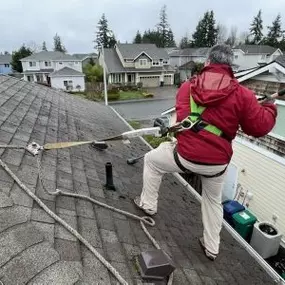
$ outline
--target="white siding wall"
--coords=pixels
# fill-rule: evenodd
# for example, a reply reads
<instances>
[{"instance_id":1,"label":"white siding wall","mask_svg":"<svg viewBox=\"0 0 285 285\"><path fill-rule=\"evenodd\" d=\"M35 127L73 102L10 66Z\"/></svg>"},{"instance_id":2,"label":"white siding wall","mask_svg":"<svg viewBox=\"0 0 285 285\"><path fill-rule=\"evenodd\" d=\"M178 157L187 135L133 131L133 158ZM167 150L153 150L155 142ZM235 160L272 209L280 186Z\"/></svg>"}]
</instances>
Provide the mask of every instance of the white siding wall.
<instances>
[{"instance_id":1,"label":"white siding wall","mask_svg":"<svg viewBox=\"0 0 285 285\"><path fill-rule=\"evenodd\" d=\"M252 200L249 203L249 209L257 216L260 221L268 221L273 222L272 218L273 214L277 215L279 217L276 222L277 227L285 236L285 174L285 160L283 157L283 165L281 157L281 163L263 154L265 153L269 153L270 156L274 155L256 146L254 146L255 150L246 145L236 141L233 143L234 151L233 162L238 166L240 170L244 169L246 172L239 172L238 181L245 190L249 190L254 195Z\"/></svg>"},{"instance_id":2,"label":"white siding wall","mask_svg":"<svg viewBox=\"0 0 285 285\"><path fill-rule=\"evenodd\" d=\"M79 91L84 91L85 89L85 83L83 75L82 77L77 76L79 77L55 77L51 78L51 86L58 89L62 89L66 90L65 86L64 85L64 81L72 81L73 91L77 91L76 86L79 85L81 86L81 90Z\"/></svg>"},{"instance_id":3,"label":"white siding wall","mask_svg":"<svg viewBox=\"0 0 285 285\"><path fill-rule=\"evenodd\" d=\"M23 71L28 70L39 70L40 68L39 62L36 62L36 65L31 67L29 62L22 62Z\"/></svg>"},{"instance_id":4,"label":"white siding wall","mask_svg":"<svg viewBox=\"0 0 285 285\"><path fill-rule=\"evenodd\" d=\"M74 62L76 61L58 61L54 62L55 66L54 64L54 69L57 70L61 69L65 67L69 67L76 70L80 72L82 72L82 63L80 61Z\"/></svg>"},{"instance_id":5,"label":"white siding wall","mask_svg":"<svg viewBox=\"0 0 285 285\"><path fill-rule=\"evenodd\" d=\"M238 50L234 50L234 56L235 56L234 60L234 64L236 64L240 66L239 69L240 70L254 67L259 66L259 63L268 63L274 60L277 56L281 54L279 51L277 51L270 56L267 57L266 55L258 54L244 54L242 51Z\"/></svg>"},{"instance_id":6,"label":"white siding wall","mask_svg":"<svg viewBox=\"0 0 285 285\"><path fill-rule=\"evenodd\" d=\"M51 65L49 66L45 66L45 63L46 61L40 61L39 63L40 69L50 69L54 68L54 63L50 61L48 61L46 62L50 62Z\"/></svg>"}]
</instances>

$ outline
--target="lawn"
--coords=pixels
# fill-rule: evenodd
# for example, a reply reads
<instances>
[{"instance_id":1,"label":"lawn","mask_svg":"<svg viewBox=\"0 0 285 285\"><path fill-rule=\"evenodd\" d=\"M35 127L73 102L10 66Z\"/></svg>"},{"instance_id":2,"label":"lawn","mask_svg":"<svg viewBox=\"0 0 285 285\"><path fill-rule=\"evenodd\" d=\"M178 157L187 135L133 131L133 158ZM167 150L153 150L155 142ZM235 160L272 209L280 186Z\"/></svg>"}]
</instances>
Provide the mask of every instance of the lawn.
<instances>
[{"instance_id":1,"label":"lawn","mask_svg":"<svg viewBox=\"0 0 285 285\"><path fill-rule=\"evenodd\" d=\"M141 91L120 91L119 94L119 100L126 100L141 99L145 98L145 97Z\"/></svg>"},{"instance_id":2,"label":"lawn","mask_svg":"<svg viewBox=\"0 0 285 285\"><path fill-rule=\"evenodd\" d=\"M158 147L162 142L171 141L171 138L169 137L156 137L151 135L147 135L142 137L154 148ZM141 126L140 122L136 121L129 121L128 123L135 129L137 129L141 128Z\"/></svg>"},{"instance_id":3,"label":"lawn","mask_svg":"<svg viewBox=\"0 0 285 285\"><path fill-rule=\"evenodd\" d=\"M130 100L134 100L148 98L152 98L153 94L147 92L139 91L120 91L115 93L109 92L108 93L108 100L111 101ZM104 99L104 94L99 94L95 92L92 92L89 91L85 92L68 92L74 95L94 101L103 101Z\"/></svg>"}]
</instances>

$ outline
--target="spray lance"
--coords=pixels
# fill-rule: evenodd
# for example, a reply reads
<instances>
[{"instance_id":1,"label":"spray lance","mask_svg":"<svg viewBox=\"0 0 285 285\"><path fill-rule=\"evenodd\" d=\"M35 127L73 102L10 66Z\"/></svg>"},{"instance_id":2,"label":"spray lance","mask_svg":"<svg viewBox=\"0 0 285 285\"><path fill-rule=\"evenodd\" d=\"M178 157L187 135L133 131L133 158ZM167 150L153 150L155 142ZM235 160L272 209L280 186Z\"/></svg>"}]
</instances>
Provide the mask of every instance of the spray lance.
<instances>
[{"instance_id":1,"label":"spray lance","mask_svg":"<svg viewBox=\"0 0 285 285\"><path fill-rule=\"evenodd\" d=\"M187 118L182 121L177 123L170 127L166 127L166 119L168 122L168 117L160 117L162 118L157 118L155 122L155 125L160 127L162 136L164 136L169 132L174 132L174 133L189 129L190 129L199 121L193 122L192 122ZM261 96L258 100L260 104L273 101L279 97L281 97L285 95L285 89L283 89L271 95L265 95ZM144 155L143 155L136 157L132 157L128 159L127 160L127 164L132 165L134 164L144 157Z\"/></svg>"},{"instance_id":2,"label":"spray lance","mask_svg":"<svg viewBox=\"0 0 285 285\"><path fill-rule=\"evenodd\" d=\"M169 120L165 117L159 118L155 121L154 127L138 129L125 132L118 135L99 140L80 141L74 142L64 142L48 143L43 146L40 146L35 143L29 144L29 151L33 153L38 153L39 149L48 150L58 149L76 146L84 145L88 144L95 148L103 150L109 147L106 142L120 140L127 141L127 140L146 135L152 135L156 137L162 137L166 135L171 132L175 133L178 132L191 129L198 121L192 122L187 118L182 121L177 123L172 126L167 126L164 120ZM260 104L268 102L285 95L285 88L269 96L265 95L258 99ZM139 159L144 156L139 157L134 159L129 159L127 162L130 164L134 164Z\"/></svg>"}]
</instances>

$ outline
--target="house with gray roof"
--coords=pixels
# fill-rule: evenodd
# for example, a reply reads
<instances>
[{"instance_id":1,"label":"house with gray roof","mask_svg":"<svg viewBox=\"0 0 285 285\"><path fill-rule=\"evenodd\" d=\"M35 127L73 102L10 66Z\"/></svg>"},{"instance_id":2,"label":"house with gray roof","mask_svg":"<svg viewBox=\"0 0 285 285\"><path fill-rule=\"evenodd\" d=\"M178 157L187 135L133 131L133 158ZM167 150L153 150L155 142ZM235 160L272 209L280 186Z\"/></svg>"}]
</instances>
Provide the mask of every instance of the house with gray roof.
<instances>
[{"instance_id":1,"label":"house with gray roof","mask_svg":"<svg viewBox=\"0 0 285 285\"><path fill-rule=\"evenodd\" d=\"M204 63L206 60L209 49L210 48L204 47L206 48L195 48L175 49L169 51L170 63L173 67L178 68L183 65L188 64L191 62L196 63Z\"/></svg>"},{"instance_id":2,"label":"house with gray roof","mask_svg":"<svg viewBox=\"0 0 285 285\"><path fill-rule=\"evenodd\" d=\"M10 54L4 54L6 55L1 54L0 57L0 74L8 74L12 73L11 60L12 62L12 55Z\"/></svg>"},{"instance_id":3,"label":"house with gray roof","mask_svg":"<svg viewBox=\"0 0 285 285\"><path fill-rule=\"evenodd\" d=\"M41 51L41 52L33 54L25 58L21 59L23 70L24 80L32 82L42 83L55 88L59 89L73 91L85 91L85 77L82 71L82 61L75 57L71 55L56 51Z\"/></svg>"},{"instance_id":4,"label":"house with gray roof","mask_svg":"<svg viewBox=\"0 0 285 285\"><path fill-rule=\"evenodd\" d=\"M9 285L77 285L146 284L137 266L136 260L141 253L155 250L153 243L142 229L139 221L93 203L88 199L77 197L50 194L57 189L73 194L79 194L142 217L144 213L133 204L132 199L141 192L143 166L142 161L133 166L126 163L127 157L140 155L150 149L142 139L136 137L127 144L119 141L110 143L107 150L99 150L88 145L84 145L54 150L43 150L35 157L24 149L0 149L1 162L0 171L0 284ZM177 175L167 174L162 181L159 204L154 226L146 226L164 252L168 254L175 266L172 285L255 285L283 284L278 276L269 271L252 255L252 251L224 227L221 234L220 254L214 263L206 258L198 243L198 239L203 232L199 201L185 181L181 181ZM40 85L0 74L0 144L25 146L33 142L43 145L47 143L101 139L107 138L130 130L119 115L110 107ZM106 179L105 166L106 162L112 162L114 192L105 187ZM104 265L103 259L115 269L125 282L119 284L111 270ZM91 245L87 247L76 237L72 228ZM147 280L147 284L167 284L167 281ZM38 177L40 164L42 171L41 183ZM11 172L2 168L4 162ZM62 221L71 226L68 231ZM96 256L92 248L100 255L101 259ZM33 195L26 193L27 187ZM15 183L15 176L19 179Z\"/></svg>"},{"instance_id":5,"label":"house with gray roof","mask_svg":"<svg viewBox=\"0 0 285 285\"><path fill-rule=\"evenodd\" d=\"M234 70L236 71L240 71L244 70L265 65L275 60L278 56L283 55L283 53L280 49L276 48L266 45L250 45L242 44L244 45L239 45L234 47L233 49L234 55L234 64L238 67Z\"/></svg>"},{"instance_id":6,"label":"house with gray roof","mask_svg":"<svg viewBox=\"0 0 285 285\"><path fill-rule=\"evenodd\" d=\"M142 83L144 87L156 87L162 85L173 85L174 79L174 69L170 66L169 57L165 49L159 48L154 44L123 44L117 43L114 48L104 49L104 55L101 51L99 54L99 62L101 66L105 65L108 76L108 83L111 84L115 83L122 84L136 84L140 82Z\"/></svg>"},{"instance_id":7,"label":"house with gray roof","mask_svg":"<svg viewBox=\"0 0 285 285\"><path fill-rule=\"evenodd\" d=\"M76 58L82 62L82 67L83 67L88 64L92 61L96 64L98 64L98 55L95 53L78 53L71 55Z\"/></svg>"}]
</instances>

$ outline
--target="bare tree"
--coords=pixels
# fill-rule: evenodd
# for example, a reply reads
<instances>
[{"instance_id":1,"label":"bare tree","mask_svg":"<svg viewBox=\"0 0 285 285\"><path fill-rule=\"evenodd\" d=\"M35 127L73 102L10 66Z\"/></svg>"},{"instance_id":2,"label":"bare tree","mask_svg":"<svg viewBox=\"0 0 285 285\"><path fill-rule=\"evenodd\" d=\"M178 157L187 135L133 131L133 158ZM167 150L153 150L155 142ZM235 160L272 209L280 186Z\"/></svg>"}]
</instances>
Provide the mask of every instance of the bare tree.
<instances>
[{"instance_id":1,"label":"bare tree","mask_svg":"<svg viewBox=\"0 0 285 285\"><path fill-rule=\"evenodd\" d=\"M217 28L218 30L217 38L217 42L218 44L225 43L227 38L227 32L228 34L227 28L226 26L222 24L218 24Z\"/></svg>"},{"instance_id":2,"label":"bare tree","mask_svg":"<svg viewBox=\"0 0 285 285\"><path fill-rule=\"evenodd\" d=\"M234 46L237 44L237 32L238 30L236 26L232 26L228 37L226 41L226 45L227 44L233 47Z\"/></svg>"},{"instance_id":3,"label":"bare tree","mask_svg":"<svg viewBox=\"0 0 285 285\"><path fill-rule=\"evenodd\" d=\"M36 42L32 40L30 41L25 45L34 53L38 53L37 52L41 51L41 46L36 43Z\"/></svg>"},{"instance_id":4,"label":"bare tree","mask_svg":"<svg viewBox=\"0 0 285 285\"><path fill-rule=\"evenodd\" d=\"M242 31L244 32L241 32L238 38L237 43L238 44L248 44L249 40L249 33L246 31Z\"/></svg>"}]
</instances>

